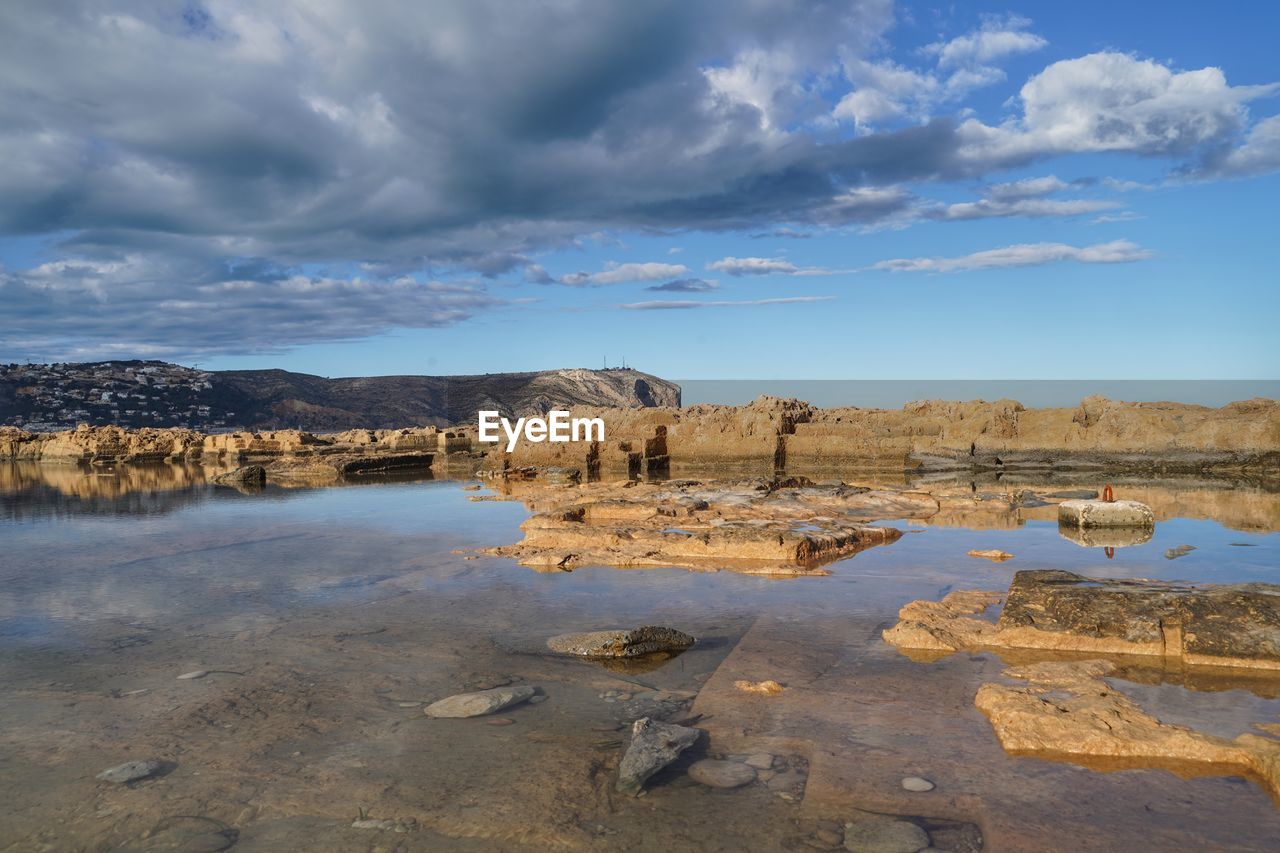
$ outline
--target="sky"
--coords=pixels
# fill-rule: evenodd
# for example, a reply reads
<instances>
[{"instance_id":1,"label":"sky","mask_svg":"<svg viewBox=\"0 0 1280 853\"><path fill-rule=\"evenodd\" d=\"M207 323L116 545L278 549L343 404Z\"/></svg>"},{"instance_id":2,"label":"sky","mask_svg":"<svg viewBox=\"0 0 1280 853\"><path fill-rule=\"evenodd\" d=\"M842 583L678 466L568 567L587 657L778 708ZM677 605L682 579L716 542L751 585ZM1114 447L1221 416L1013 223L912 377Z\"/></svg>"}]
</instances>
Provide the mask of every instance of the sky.
<instances>
[{"instance_id":1,"label":"sky","mask_svg":"<svg viewBox=\"0 0 1280 853\"><path fill-rule=\"evenodd\" d=\"M1273 53L1280 3L892 3L887 0L600 2L247 0L82 2L0 5L0 362L156 358L217 369L277 367L329 376L476 373L622 364L681 379L1272 379L1280 378L1280 278L1274 258L1280 200L1280 64Z\"/></svg>"}]
</instances>

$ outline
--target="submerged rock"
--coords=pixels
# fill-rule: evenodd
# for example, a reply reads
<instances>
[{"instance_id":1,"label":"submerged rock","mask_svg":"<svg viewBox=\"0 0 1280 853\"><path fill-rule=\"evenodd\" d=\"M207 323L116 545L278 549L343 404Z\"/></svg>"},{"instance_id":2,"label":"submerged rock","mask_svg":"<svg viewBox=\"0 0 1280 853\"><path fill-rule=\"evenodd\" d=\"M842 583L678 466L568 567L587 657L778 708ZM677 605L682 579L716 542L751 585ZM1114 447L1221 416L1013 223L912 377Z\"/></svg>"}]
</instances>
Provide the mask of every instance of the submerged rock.
<instances>
[{"instance_id":1,"label":"submerged rock","mask_svg":"<svg viewBox=\"0 0 1280 853\"><path fill-rule=\"evenodd\" d=\"M688 775L696 781L710 787L726 789L741 787L755 781L757 775L756 770L745 764L739 762L713 759L704 759L691 765L688 770Z\"/></svg>"},{"instance_id":2,"label":"submerged rock","mask_svg":"<svg viewBox=\"0 0 1280 853\"><path fill-rule=\"evenodd\" d=\"M1188 554L1192 551L1196 550L1196 546L1184 544L1167 549L1164 554L1165 558L1170 560L1179 558Z\"/></svg>"},{"instance_id":3,"label":"submerged rock","mask_svg":"<svg viewBox=\"0 0 1280 853\"><path fill-rule=\"evenodd\" d=\"M855 853L915 853L930 847L930 838L925 830L912 822L881 815L868 815L846 826L844 833L844 848Z\"/></svg>"},{"instance_id":4,"label":"submerged rock","mask_svg":"<svg viewBox=\"0 0 1280 853\"><path fill-rule=\"evenodd\" d=\"M645 626L629 630L602 631L566 634L550 638L546 646L559 653L592 658L628 658L663 652L683 651L694 644L696 638L672 628L657 626Z\"/></svg>"},{"instance_id":5,"label":"submerged rock","mask_svg":"<svg viewBox=\"0 0 1280 853\"><path fill-rule=\"evenodd\" d=\"M656 722L648 718L641 718L633 724L631 741L619 765L619 774L616 787L619 792L634 796L639 794L647 780L657 772L671 763L686 749L694 744L702 733L699 729L671 724Z\"/></svg>"},{"instance_id":6,"label":"submerged rock","mask_svg":"<svg viewBox=\"0 0 1280 853\"><path fill-rule=\"evenodd\" d=\"M117 784L124 784L149 777L158 772L163 767L163 763L157 760L149 759L145 760L133 760L107 769L96 775L97 779Z\"/></svg>"},{"instance_id":7,"label":"submerged rock","mask_svg":"<svg viewBox=\"0 0 1280 853\"><path fill-rule=\"evenodd\" d=\"M536 694L536 687L520 685L502 687L470 693L454 695L431 704L424 709L426 716L434 718L466 718L486 715L525 702Z\"/></svg>"}]
</instances>

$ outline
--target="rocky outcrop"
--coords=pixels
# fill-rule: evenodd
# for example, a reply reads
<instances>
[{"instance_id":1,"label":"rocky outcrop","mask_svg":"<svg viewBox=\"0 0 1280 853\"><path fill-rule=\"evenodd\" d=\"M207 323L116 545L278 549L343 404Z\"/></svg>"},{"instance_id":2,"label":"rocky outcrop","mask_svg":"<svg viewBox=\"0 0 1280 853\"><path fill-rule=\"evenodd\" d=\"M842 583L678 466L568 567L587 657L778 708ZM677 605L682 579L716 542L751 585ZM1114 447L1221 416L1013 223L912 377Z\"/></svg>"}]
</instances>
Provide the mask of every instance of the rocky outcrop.
<instances>
[{"instance_id":1,"label":"rocky outcrop","mask_svg":"<svg viewBox=\"0 0 1280 853\"><path fill-rule=\"evenodd\" d=\"M895 541L901 534L899 530L864 523L873 519L928 515L937 511L937 503L926 494L836 486L816 486L806 481L783 485L763 480L740 482L682 480L663 483L594 483L583 486L536 486L509 494L523 497L534 514L522 524L523 540L515 545L487 549L485 553L516 558L521 564L548 571L568 571L582 565L641 567L681 566L686 568L777 575L826 574L821 565L874 545Z\"/></svg>"},{"instance_id":2,"label":"rocky outcrop","mask_svg":"<svg viewBox=\"0 0 1280 853\"><path fill-rule=\"evenodd\" d=\"M1230 740L1178 725L1167 724L1148 713L1104 679L1114 668L1104 660L1068 663L1042 663L1006 669L1006 676L1024 681L1023 685L984 684L976 694L975 704L989 719L1003 748L1010 753L1088 762L1101 759L1111 766L1142 767L1169 766L1206 775L1250 775L1280 798L1280 741L1247 733Z\"/></svg>"},{"instance_id":3,"label":"rocky outcrop","mask_svg":"<svg viewBox=\"0 0 1280 853\"><path fill-rule=\"evenodd\" d=\"M953 592L939 602L911 602L899 611L899 623L884 632L884 640L902 649L945 652L966 649L1034 649L1093 654L1158 656L1190 666L1221 666L1280 671L1280 584L1193 585L1144 580L1090 578L1061 570L1018 571L1010 587L998 622L991 622L976 616L1001 598L1000 594L985 592Z\"/></svg>"},{"instance_id":4,"label":"rocky outcrop","mask_svg":"<svg viewBox=\"0 0 1280 853\"><path fill-rule=\"evenodd\" d=\"M126 464L160 462L188 462L219 467L255 464L272 466L272 473L284 474L313 466L334 476L381 470L430 467L434 455L469 452L474 429L439 430L433 427L395 430L362 430L326 435L294 430L206 434L184 429L125 429L118 427L84 427L57 433L32 433L10 429L0 430L0 459L60 464Z\"/></svg>"},{"instance_id":5,"label":"rocky outcrop","mask_svg":"<svg viewBox=\"0 0 1280 853\"><path fill-rule=\"evenodd\" d=\"M898 410L845 408L819 409L801 401L762 397L750 405L626 410L590 408L574 409L573 416L602 417L607 441L556 445L521 441L511 454L498 450L490 454L487 466L496 470L533 465L578 467L585 471L647 473L695 471L700 467L734 465L802 473L856 469L902 470L1127 470L1147 472L1248 471L1266 475L1280 464L1280 401L1257 399L1214 408L1179 403L1126 403L1091 396L1074 408L1028 409L1015 401L917 402Z\"/></svg>"}]
</instances>

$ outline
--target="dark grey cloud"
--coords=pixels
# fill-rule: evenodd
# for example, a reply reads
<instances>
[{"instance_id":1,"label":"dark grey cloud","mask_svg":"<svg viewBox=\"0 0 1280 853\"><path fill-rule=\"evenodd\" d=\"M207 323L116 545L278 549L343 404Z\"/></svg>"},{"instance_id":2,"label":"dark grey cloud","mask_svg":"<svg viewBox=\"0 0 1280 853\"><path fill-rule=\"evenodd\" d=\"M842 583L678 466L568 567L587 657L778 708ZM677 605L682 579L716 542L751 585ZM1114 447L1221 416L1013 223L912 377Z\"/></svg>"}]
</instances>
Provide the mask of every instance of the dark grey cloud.
<instances>
[{"instance_id":1,"label":"dark grey cloud","mask_svg":"<svg viewBox=\"0 0 1280 853\"><path fill-rule=\"evenodd\" d=\"M356 340L397 328L426 328L450 325L507 303L485 292L481 285L463 282L419 282L407 277L388 279L216 268L148 256L108 261L71 260L46 263L16 276L0 268L0 303L6 307L0 342L9 351L40 360L82 360L129 355L168 358L187 358L228 352L277 353L308 342Z\"/></svg>"}]
</instances>

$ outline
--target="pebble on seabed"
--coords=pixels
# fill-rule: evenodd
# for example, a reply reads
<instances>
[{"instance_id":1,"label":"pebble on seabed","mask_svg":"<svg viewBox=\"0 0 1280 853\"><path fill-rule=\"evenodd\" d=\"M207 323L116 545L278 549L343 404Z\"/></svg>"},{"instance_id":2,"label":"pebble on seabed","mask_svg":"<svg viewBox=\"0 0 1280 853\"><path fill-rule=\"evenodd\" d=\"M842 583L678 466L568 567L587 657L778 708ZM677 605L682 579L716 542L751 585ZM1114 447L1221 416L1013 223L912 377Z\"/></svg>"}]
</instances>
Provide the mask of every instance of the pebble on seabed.
<instances>
[{"instance_id":1,"label":"pebble on seabed","mask_svg":"<svg viewBox=\"0 0 1280 853\"><path fill-rule=\"evenodd\" d=\"M934 783L921 777L915 776L906 777L901 780L901 785L905 790L915 792L926 792L931 791L936 787Z\"/></svg>"},{"instance_id":2,"label":"pebble on seabed","mask_svg":"<svg viewBox=\"0 0 1280 853\"><path fill-rule=\"evenodd\" d=\"M716 788L734 788L754 782L757 775L755 770L745 764L731 761L712 759L704 759L691 764L687 772L690 777L701 784Z\"/></svg>"},{"instance_id":3,"label":"pebble on seabed","mask_svg":"<svg viewBox=\"0 0 1280 853\"><path fill-rule=\"evenodd\" d=\"M160 770L162 766L161 762L154 760L134 760L113 767L103 771L97 775L97 779L118 784L124 784L151 776Z\"/></svg>"}]
</instances>

